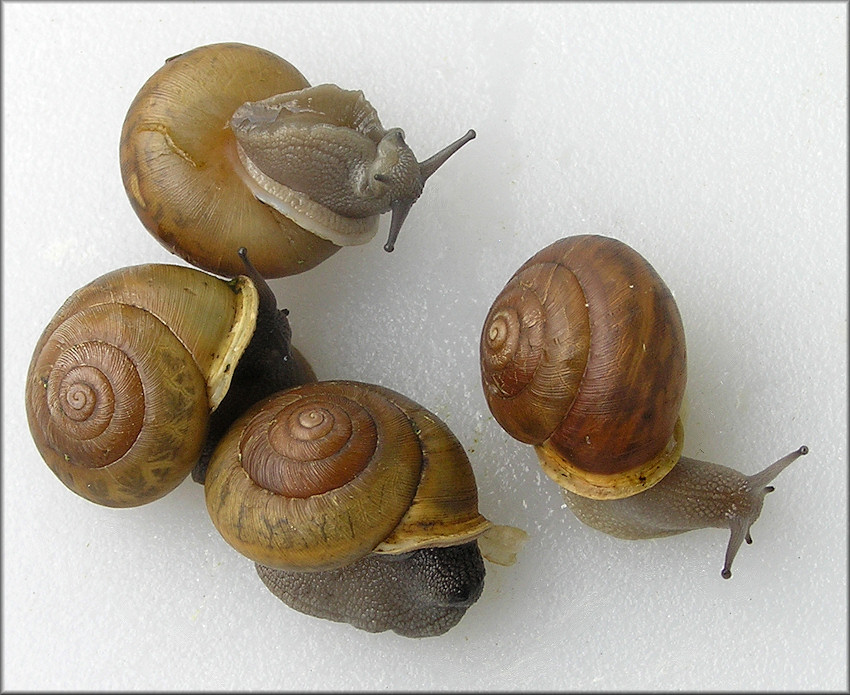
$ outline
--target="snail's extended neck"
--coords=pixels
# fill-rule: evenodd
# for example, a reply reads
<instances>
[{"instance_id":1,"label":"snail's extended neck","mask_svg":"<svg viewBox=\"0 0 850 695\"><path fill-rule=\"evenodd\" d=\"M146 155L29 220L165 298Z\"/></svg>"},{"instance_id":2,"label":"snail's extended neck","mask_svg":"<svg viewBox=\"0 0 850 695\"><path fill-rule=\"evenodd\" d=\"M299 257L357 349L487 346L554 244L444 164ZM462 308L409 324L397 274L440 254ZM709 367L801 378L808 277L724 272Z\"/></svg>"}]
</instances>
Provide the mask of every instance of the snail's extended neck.
<instances>
[{"instance_id":1,"label":"snail's extended neck","mask_svg":"<svg viewBox=\"0 0 850 695\"><path fill-rule=\"evenodd\" d=\"M616 537L631 539L661 537L705 527L729 528L731 533L721 574L725 578L731 577L731 565L743 542L752 543L750 528L761 512L765 495L774 489L768 484L797 458L808 453L808 448L803 446L780 459L758 473L748 476L728 467L682 456L676 465L659 483L645 491L627 498L611 500L591 500L567 491L563 493L569 507L582 522Z\"/></svg>"}]
</instances>

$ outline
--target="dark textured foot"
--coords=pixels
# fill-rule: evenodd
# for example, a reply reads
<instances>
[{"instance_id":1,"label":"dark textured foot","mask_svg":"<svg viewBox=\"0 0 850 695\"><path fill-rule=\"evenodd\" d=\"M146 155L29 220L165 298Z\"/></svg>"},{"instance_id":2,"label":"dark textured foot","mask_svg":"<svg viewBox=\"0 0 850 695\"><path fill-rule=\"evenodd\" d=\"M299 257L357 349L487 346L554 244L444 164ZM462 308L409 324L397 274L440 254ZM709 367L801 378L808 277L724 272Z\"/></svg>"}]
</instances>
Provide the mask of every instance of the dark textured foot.
<instances>
[{"instance_id":1,"label":"dark textured foot","mask_svg":"<svg viewBox=\"0 0 850 695\"><path fill-rule=\"evenodd\" d=\"M480 596L483 590L485 568L476 541L459 546L424 549L396 556L372 554L347 567L321 572L299 572L274 569L255 563L259 576L272 593L296 611L321 618L346 623L368 632L381 632L389 629L407 637L425 637L443 634L459 622L467 610Z\"/></svg>"}]
</instances>

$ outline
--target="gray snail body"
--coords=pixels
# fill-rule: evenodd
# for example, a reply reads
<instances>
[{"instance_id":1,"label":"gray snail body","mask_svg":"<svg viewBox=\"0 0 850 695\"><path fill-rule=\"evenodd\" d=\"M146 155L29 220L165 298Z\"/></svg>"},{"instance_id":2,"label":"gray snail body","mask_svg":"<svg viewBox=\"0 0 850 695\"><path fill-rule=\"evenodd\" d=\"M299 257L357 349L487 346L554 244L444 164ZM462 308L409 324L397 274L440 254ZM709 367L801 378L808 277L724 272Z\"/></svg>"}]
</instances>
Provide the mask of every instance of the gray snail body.
<instances>
[{"instance_id":1,"label":"gray snail body","mask_svg":"<svg viewBox=\"0 0 850 695\"><path fill-rule=\"evenodd\" d=\"M544 472L561 487L568 506L581 522L616 537L631 539L663 537L705 527L730 528L730 537L721 576L731 578L731 564L743 540L751 543L750 528L761 512L765 494L773 489L768 483L809 448L801 447L755 475L747 476L727 467L681 456L684 434L679 416L686 380L685 334L675 300L661 278L642 256L622 242L602 236L583 235L561 239L538 252L519 268L494 301L485 320L480 343L482 385L489 408L500 425L516 439L533 445Z\"/></svg>"},{"instance_id":2,"label":"gray snail body","mask_svg":"<svg viewBox=\"0 0 850 695\"><path fill-rule=\"evenodd\" d=\"M437 168L476 134L472 131L430 159L420 163L406 143L401 128L384 129L375 110L360 91L344 90L333 84L324 84L244 104L237 109L230 121L236 140L239 158L249 177L242 177L258 198L313 233L338 245L365 243L376 234L379 215L392 211L391 227L385 250L392 251L402 224L414 202L420 197L426 181Z\"/></svg>"},{"instance_id":3,"label":"gray snail body","mask_svg":"<svg viewBox=\"0 0 850 695\"><path fill-rule=\"evenodd\" d=\"M482 594L486 569L477 541L444 548L425 548L396 556L371 554L345 567L316 573L288 571L255 564L256 571L271 593L295 610L322 619L348 623L361 630L372 632L391 630L405 637L417 638L439 636L455 626Z\"/></svg>"},{"instance_id":4,"label":"gray snail body","mask_svg":"<svg viewBox=\"0 0 850 695\"><path fill-rule=\"evenodd\" d=\"M472 130L433 156L419 163L398 128L384 129L375 110L359 90L344 90L330 84L311 86L294 66L267 51L240 43L222 43L198 47L168 60L142 87L127 112L119 145L122 177L131 205L147 229L167 248L193 264L217 274L232 275L240 271L232 256L239 246L249 247L259 272L266 277L290 275L309 270L345 245L366 243L377 233L380 214L393 211L385 250L392 251L402 223L433 172L476 134Z\"/></svg>"},{"instance_id":5,"label":"gray snail body","mask_svg":"<svg viewBox=\"0 0 850 695\"><path fill-rule=\"evenodd\" d=\"M743 541L752 543L750 529L761 513L765 495L774 489L769 483L786 467L800 456L808 453L808 448L804 446L782 458L759 473L748 476L728 467L683 456L665 477L655 485L641 493L624 498L601 500L591 499L563 489L563 497L574 515L585 524L615 537L632 540L664 537L702 528L719 528L731 530L721 575L730 579L732 562Z\"/></svg>"}]
</instances>

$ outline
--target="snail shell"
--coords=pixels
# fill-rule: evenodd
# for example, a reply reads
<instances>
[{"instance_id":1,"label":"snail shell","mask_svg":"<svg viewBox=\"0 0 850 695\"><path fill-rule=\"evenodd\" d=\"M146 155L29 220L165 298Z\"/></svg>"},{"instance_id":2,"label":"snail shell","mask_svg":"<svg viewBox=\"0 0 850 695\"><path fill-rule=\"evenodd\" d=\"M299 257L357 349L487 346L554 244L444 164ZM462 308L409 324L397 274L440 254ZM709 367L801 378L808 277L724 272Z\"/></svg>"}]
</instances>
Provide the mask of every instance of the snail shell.
<instances>
[{"instance_id":1,"label":"snail shell","mask_svg":"<svg viewBox=\"0 0 850 695\"><path fill-rule=\"evenodd\" d=\"M66 301L45 329L36 346L27 377L26 401L30 430L41 455L64 484L87 499L110 506L132 506L154 500L177 486L196 463L206 436L209 410L216 407L226 393L235 365L254 331L258 298L252 283L239 280L233 288L220 280L191 269L167 265L141 265L113 271L85 286Z\"/></svg>"},{"instance_id":2,"label":"snail shell","mask_svg":"<svg viewBox=\"0 0 850 695\"><path fill-rule=\"evenodd\" d=\"M493 526L478 512L475 479L463 448L441 420L414 402L387 388L355 382L333 381L298 386L259 402L236 421L217 448L208 467L205 488L207 505L212 521L227 542L244 555L265 566L289 570L328 570L348 565L371 553L400 554L424 548L455 546L475 540Z\"/></svg>"},{"instance_id":3,"label":"snail shell","mask_svg":"<svg viewBox=\"0 0 850 695\"><path fill-rule=\"evenodd\" d=\"M683 441L679 413L686 381L686 357L683 324L672 294L653 268L641 255L619 240L600 236L586 235L564 238L539 251L518 269L495 300L485 320L480 345L482 384L489 408L500 425L517 440L534 445L547 474L562 486L584 496L602 499L630 496L657 483L679 459Z\"/></svg>"},{"instance_id":4,"label":"snail shell","mask_svg":"<svg viewBox=\"0 0 850 695\"><path fill-rule=\"evenodd\" d=\"M339 246L366 243L377 233L379 214L392 210L393 215L386 250L391 251L402 223L430 175L476 133L472 131L428 159L418 163L399 128L384 130L374 109L359 91L344 90L334 85L311 86L290 63L256 47L229 43L203 46L171 59L145 83L130 107L124 123L120 147L122 178L134 209L150 232L171 250L197 266L225 276L237 273L232 254L242 244L251 249L258 270L265 277L287 276L310 269L335 252Z\"/></svg>"},{"instance_id":5,"label":"snail shell","mask_svg":"<svg viewBox=\"0 0 850 695\"><path fill-rule=\"evenodd\" d=\"M69 298L48 324L35 347L27 377L26 406L31 433L43 459L66 486L92 502L117 507L140 505L161 497L177 486L194 466L212 437L209 414L215 410L217 428L225 428L246 405L265 395L266 381L282 387L314 376L301 355L294 351L290 366L280 353L289 349L289 330L284 314L278 314L267 284L257 285L247 274L227 282L194 269L171 265L147 264L115 270L86 285ZM251 385L258 380L243 356L259 357L268 351L274 359L258 389ZM242 404L232 402L236 393Z\"/></svg>"},{"instance_id":6,"label":"snail shell","mask_svg":"<svg viewBox=\"0 0 850 695\"><path fill-rule=\"evenodd\" d=\"M259 202L237 171L236 139L228 124L235 110L244 103L307 87L309 82L290 63L261 48L235 43L202 46L170 59L144 84L129 108L121 133L120 152L122 179L133 208L147 229L167 248L194 265L218 274L232 276L242 271L235 253L240 245L251 249L253 261L265 277L288 275L310 269L339 249L336 245L305 230L273 208Z\"/></svg>"},{"instance_id":7,"label":"snail shell","mask_svg":"<svg viewBox=\"0 0 850 695\"><path fill-rule=\"evenodd\" d=\"M675 301L660 277L642 256L622 242L601 236L577 236L559 240L533 256L514 275L497 298L486 319L480 343L482 382L490 410L505 430L518 440L533 444L545 473L560 485L568 508L585 524L616 537L630 539L663 537L710 526L731 531L721 575L730 578L732 563L743 541L752 542L750 529L761 513L765 496L774 489L769 483L795 460L809 452L805 445L750 476L731 468L682 456L683 430L679 415L686 379L684 331Z\"/></svg>"}]
</instances>

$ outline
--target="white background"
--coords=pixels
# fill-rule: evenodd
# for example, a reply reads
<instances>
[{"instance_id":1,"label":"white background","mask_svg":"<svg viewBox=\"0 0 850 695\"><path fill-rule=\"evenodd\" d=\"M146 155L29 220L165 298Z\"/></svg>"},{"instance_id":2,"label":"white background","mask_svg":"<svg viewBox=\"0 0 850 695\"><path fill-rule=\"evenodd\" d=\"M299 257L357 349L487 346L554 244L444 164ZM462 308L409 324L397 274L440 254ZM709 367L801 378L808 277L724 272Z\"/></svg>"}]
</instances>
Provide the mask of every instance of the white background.
<instances>
[{"instance_id":1,"label":"white background","mask_svg":"<svg viewBox=\"0 0 850 695\"><path fill-rule=\"evenodd\" d=\"M304 4L3 4L3 358L3 685L5 689L391 689L847 689L847 7L843 4ZM363 89L387 127L401 126L421 159L474 126L479 136L434 176L410 215L392 256L381 249L388 220L370 245L343 250L307 274L272 282L282 306L290 308L295 344L311 359L320 378L346 378L381 383L414 398L446 420L467 448L479 482L482 512L494 521L526 528L531 537L513 568L489 566L484 595L453 630L437 639L409 640L390 633L374 635L293 612L264 590L250 564L220 540L207 517L200 487L189 480L157 503L123 511L97 507L68 492L43 464L27 432L23 405L24 377L33 346L50 317L74 290L112 268L144 262L177 262L139 224L121 188L117 144L124 115L137 90L167 57L218 40L256 44L289 59L310 81ZM642 543L616 540L584 527L564 510L557 488L539 470L532 449L511 440L488 414L478 378L478 338L489 304L521 261L560 237L581 233L616 235L648 258L675 293L687 332L689 365L685 453L754 471L804 443L812 452L781 476L728 581L719 578L727 532L707 530Z\"/></svg>"}]
</instances>

